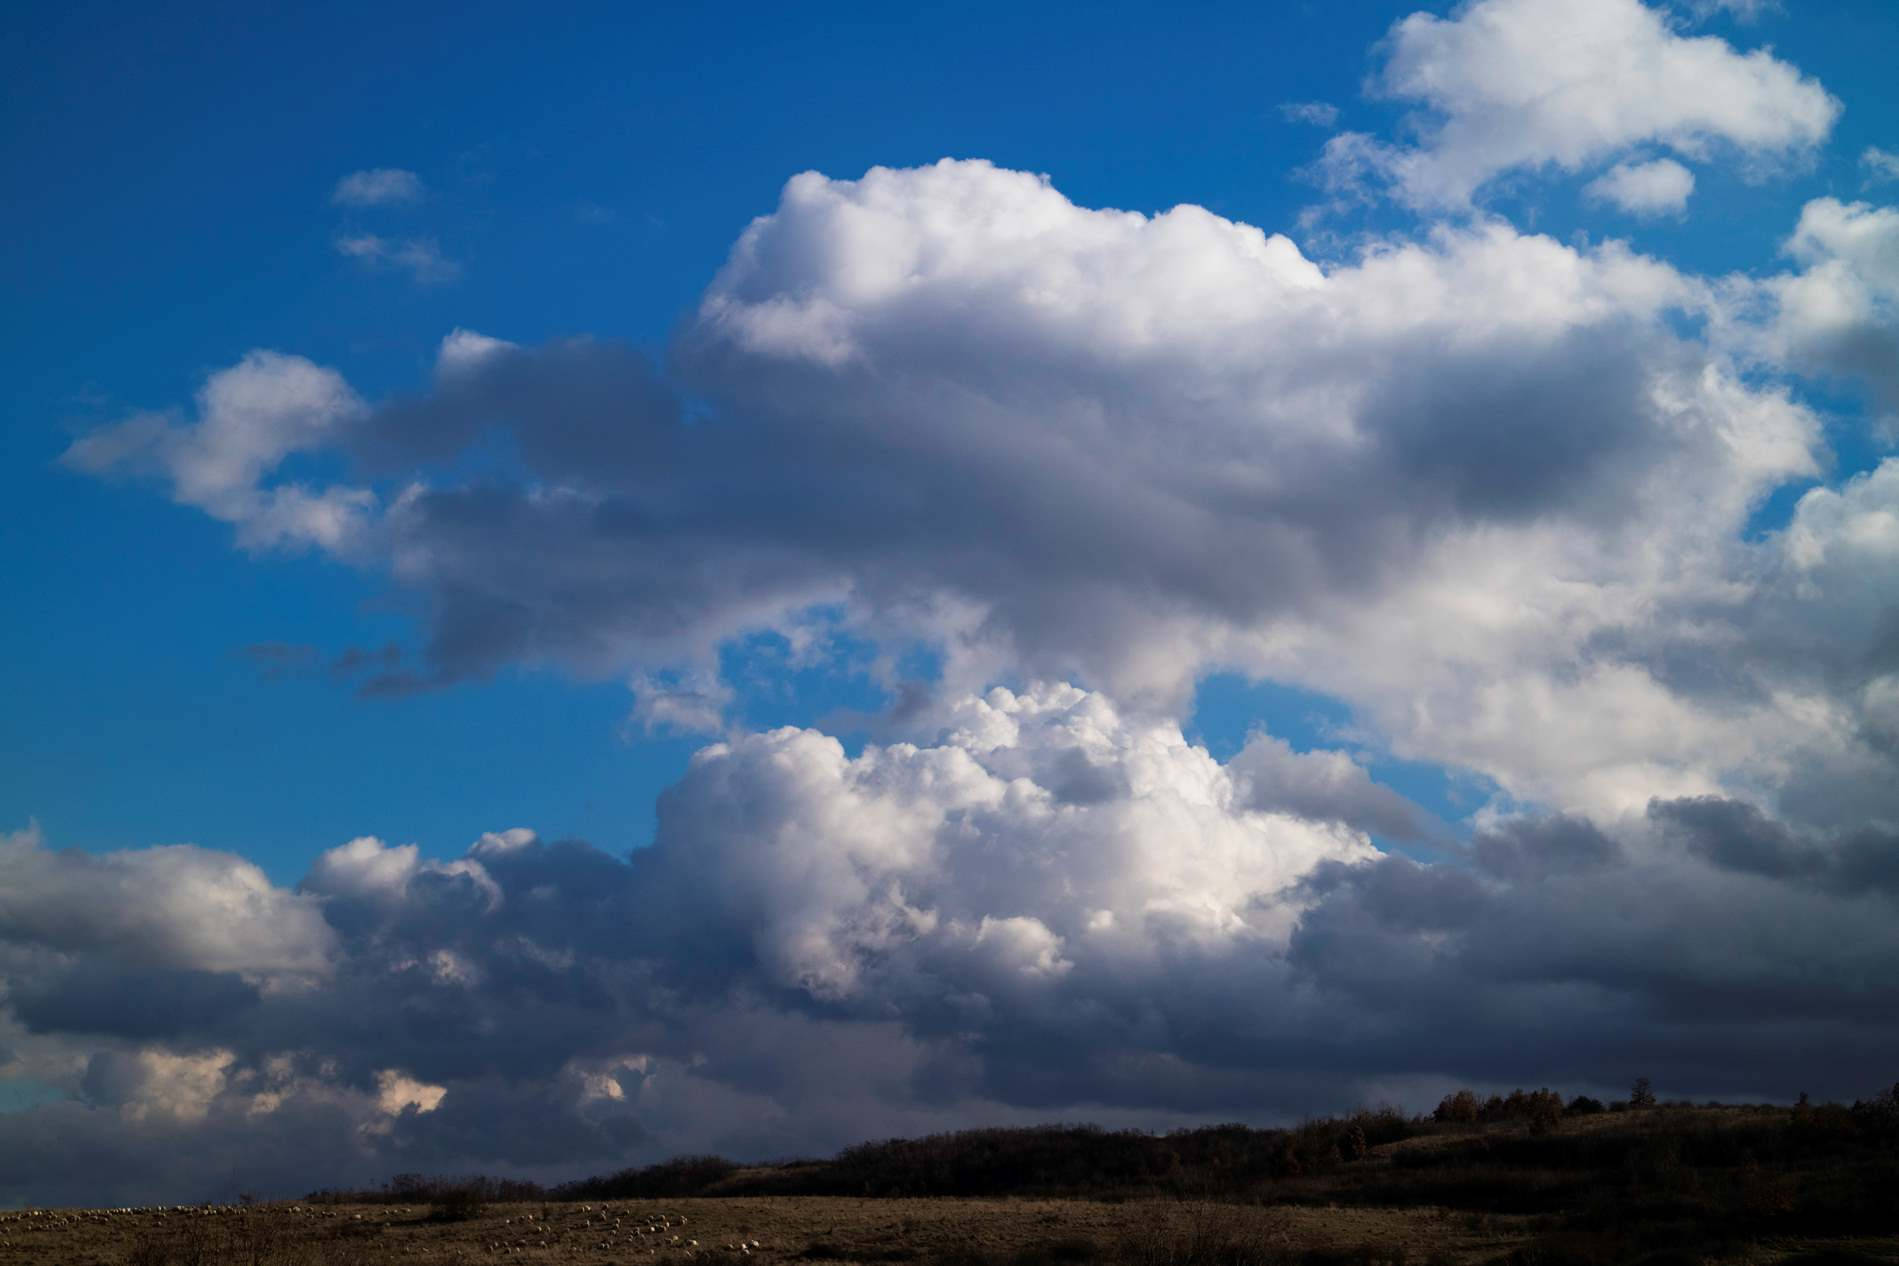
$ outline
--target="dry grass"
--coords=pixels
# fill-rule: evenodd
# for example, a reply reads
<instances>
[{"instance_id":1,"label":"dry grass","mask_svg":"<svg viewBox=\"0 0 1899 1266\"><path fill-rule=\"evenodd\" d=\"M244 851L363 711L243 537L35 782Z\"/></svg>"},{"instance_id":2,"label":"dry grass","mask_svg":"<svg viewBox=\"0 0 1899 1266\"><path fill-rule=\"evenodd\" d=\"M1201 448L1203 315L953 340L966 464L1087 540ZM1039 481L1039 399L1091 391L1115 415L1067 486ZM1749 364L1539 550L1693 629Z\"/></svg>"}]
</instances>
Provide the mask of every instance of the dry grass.
<instances>
[{"instance_id":1,"label":"dry grass","mask_svg":"<svg viewBox=\"0 0 1899 1266\"><path fill-rule=\"evenodd\" d=\"M906 1199L767 1197L575 1205L494 1205L466 1222L431 1220L426 1209L349 1206L321 1209L269 1206L211 1214L62 1212L9 1216L0 1226L0 1265L13 1266L352 1266L356 1263L559 1263L586 1266L641 1262L680 1266L699 1261L779 1263L943 1263L947 1266L1241 1266L1298 1261L1443 1263L1484 1261L1514 1241L1506 1222L1476 1229L1433 1210L1267 1208L1202 1202Z\"/></svg>"}]
</instances>

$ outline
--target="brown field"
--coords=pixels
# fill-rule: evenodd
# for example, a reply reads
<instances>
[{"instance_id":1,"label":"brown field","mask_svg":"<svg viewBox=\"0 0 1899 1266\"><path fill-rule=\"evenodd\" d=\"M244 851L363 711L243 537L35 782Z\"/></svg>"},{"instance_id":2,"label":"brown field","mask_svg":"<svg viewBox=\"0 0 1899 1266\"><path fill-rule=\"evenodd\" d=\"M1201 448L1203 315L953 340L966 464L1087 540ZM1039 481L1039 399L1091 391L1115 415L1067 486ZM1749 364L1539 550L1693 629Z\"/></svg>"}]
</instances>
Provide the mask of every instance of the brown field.
<instances>
[{"instance_id":1,"label":"brown field","mask_svg":"<svg viewBox=\"0 0 1899 1266\"><path fill-rule=\"evenodd\" d=\"M464 1221L442 1221L420 1207L274 1205L146 1210L46 1210L0 1214L0 1265L25 1266L340 1266L355 1263L556 1263L590 1266L635 1262L860 1263L943 1262L961 1266L1074 1266L1115 1261L1141 1266L1249 1266L1253 1263L1401 1264L1564 1261L1531 1219L1424 1209L1265 1207L1186 1201L985 1200L767 1197L618 1202L597 1205L497 1204ZM1755 1247L1736 1261L1899 1261L1899 1241L1773 1243Z\"/></svg>"}]
</instances>

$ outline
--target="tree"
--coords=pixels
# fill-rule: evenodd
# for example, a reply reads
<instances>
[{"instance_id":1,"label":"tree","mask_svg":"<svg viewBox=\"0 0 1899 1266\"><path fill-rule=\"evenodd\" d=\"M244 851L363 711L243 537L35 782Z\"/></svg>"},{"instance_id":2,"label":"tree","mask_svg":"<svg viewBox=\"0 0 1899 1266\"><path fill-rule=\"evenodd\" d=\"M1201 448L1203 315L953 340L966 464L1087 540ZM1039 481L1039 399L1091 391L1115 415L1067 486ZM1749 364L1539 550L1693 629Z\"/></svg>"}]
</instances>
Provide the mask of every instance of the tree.
<instances>
[{"instance_id":1,"label":"tree","mask_svg":"<svg viewBox=\"0 0 1899 1266\"><path fill-rule=\"evenodd\" d=\"M1628 1105L1632 1108L1654 1108L1657 1101L1651 1087L1650 1079L1644 1076L1634 1080Z\"/></svg>"},{"instance_id":2,"label":"tree","mask_svg":"<svg viewBox=\"0 0 1899 1266\"><path fill-rule=\"evenodd\" d=\"M1524 1109L1530 1132L1535 1135L1544 1135L1556 1129L1563 1115L1563 1101L1557 1093L1546 1087L1526 1095Z\"/></svg>"},{"instance_id":3,"label":"tree","mask_svg":"<svg viewBox=\"0 0 1899 1266\"><path fill-rule=\"evenodd\" d=\"M1434 1119L1439 1122L1465 1124L1475 1123L1479 1116L1479 1104L1472 1090L1465 1089L1444 1097L1433 1113Z\"/></svg>"}]
</instances>

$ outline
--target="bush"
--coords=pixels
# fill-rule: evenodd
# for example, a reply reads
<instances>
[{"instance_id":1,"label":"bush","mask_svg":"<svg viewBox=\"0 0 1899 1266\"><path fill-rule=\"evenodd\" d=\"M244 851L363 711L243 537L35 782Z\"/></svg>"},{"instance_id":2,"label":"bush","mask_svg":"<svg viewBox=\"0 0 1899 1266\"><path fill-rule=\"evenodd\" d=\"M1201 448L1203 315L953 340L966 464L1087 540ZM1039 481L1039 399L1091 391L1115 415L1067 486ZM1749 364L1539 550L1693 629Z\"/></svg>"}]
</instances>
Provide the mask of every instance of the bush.
<instances>
[{"instance_id":1,"label":"bush","mask_svg":"<svg viewBox=\"0 0 1899 1266\"><path fill-rule=\"evenodd\" d=\"M1569 1102L1565 1109L1566 1115L1577 1116L1597 1115L1606 1112L1607 1108L1601 1101L1588 1096L1578 1095Z\"/></svg>"}]
</instances>

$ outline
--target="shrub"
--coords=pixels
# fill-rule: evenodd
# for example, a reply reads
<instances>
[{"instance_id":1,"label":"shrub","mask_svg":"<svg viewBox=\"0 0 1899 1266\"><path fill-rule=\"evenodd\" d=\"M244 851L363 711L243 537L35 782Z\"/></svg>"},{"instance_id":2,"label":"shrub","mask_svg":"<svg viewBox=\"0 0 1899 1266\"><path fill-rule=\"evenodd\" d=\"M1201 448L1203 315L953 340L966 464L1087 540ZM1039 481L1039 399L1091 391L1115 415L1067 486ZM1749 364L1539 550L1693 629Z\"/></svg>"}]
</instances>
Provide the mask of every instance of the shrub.
<instances>
[{"instance_id":1,"label":"shrub","mask_svg":"<svg viewBox=\"0 0 1899 1266\"><path fill-rule=\"evenodd\" d=\"M1578 1095L1570 1101L1565 1110L1566 1114L1572 1116L1581 1116L1601 1114L1608 1109L1601 1101L1588 1096Z\"/></svg>"}]
</instances>

